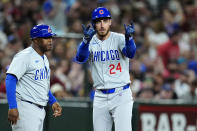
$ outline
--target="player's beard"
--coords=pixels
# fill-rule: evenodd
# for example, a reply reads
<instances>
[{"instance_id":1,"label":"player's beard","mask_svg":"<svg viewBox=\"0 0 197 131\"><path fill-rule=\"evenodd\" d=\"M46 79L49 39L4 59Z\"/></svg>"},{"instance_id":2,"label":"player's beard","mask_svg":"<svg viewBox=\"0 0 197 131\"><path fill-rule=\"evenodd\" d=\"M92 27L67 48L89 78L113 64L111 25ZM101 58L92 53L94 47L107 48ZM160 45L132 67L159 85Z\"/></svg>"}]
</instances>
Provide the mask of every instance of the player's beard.
<instances>
[{"instance_id":1,"label":"player's beard","mask_svg":"<svg viewBox=\"0 0 197 131\"><path fill-rule=\"evenodd\" d=\"M105 32L97 31L98 36L101 37L106 37L108 35L110 28L108 28Z\"/></svg>"},{"instance_id":2,"label":"player's beard","mask_svg":"<svg viewBox=\"0 0 197 131\"><path fill-rule=\"evenodd\" d=\"M52 50L53 46L51 45L47 45L49 44L40 46L40 50L44 53Z\"/></svg>"}]
</instances>

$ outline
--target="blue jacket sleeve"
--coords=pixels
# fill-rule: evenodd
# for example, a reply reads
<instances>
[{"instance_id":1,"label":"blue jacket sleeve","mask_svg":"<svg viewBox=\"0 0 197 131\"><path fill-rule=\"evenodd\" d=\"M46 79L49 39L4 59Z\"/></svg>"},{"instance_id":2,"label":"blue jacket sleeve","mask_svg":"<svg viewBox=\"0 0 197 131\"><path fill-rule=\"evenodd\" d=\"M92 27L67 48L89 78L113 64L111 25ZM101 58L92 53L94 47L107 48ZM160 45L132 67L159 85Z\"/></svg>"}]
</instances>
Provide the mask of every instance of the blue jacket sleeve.
<instances>
[{"instance_id":1,"label":"blue jacket sleeve","mask_svg":"<svg viewBox=\"0 0 197 131\"><path fill-rule=\"evenodd\" d=\"M18 80L17 80L16 76L15 76L11 74L7 74L6 79L5 83L6 81L6 89L7 97L9 108L10 109L12 109L17 108L16 95L16 85Z\"/></svg>"},{"instance_id":2,"label":"blue jacket sleeve","mask_svg":"<svg viewBox=\"0 0 197 131\"><path fill-rule=\"evenodd\" d=\"M128 40L126 40L126 42L125 46L122 50L123 54L127 57L129 58L133 58L135 54L136 50L136 46L134 40L132 38Z\"/></svg>"},{"instance_id":3,"label":"blue jacket sleeve","mask_svg":"<svg viewBox=\"0 0 197 131\"><path fill-rule=\"evenodd\" d=\"M49 89L48 95L49 97L49 101L48 101L50 105L54 105L52 104L55 103L57 101L55 97L53 95Z\"/></svg>"},{"instance_id":4,"label":"blue jacket sleeve","mask_svg":"<svg viewBox=\"0 0 197 131\"><path fill-rule=\"evenodd\" d=\"M90 53L89 50L89 44L84 44L86 43L82 42L79 47L77 51L76 58L75 56L74 61L80 64L81 64L85 63L88 59Z\"/></svg>"}]
</instances>

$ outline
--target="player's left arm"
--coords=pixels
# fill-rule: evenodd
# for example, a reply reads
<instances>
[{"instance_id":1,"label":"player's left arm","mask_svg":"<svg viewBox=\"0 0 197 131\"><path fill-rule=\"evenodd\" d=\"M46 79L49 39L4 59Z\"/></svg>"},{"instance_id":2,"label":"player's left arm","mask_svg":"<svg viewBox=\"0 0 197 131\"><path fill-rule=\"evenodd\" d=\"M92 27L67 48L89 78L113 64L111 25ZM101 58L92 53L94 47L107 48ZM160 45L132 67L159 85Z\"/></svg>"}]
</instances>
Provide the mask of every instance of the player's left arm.
<instances>
[{"instance_id":1,"label":"player's left arm","mask_svg":"<svg viewBox=\"0 0 197 131\"><path fill-rule=\"evenodd\" d=\"M122 52L125 56L129 58L133 58L135 54L136 50L136 47L133 37L135 31L134 27L134 23L133 25L132 21L130 25L125 25L124 23L125 33L125 46L122 50Z\"/></svg>"},{"instance_id":2,"label":"player's left arm","mask_svg":"<svg viewBox=\"0 0 197 131\"><path fill-rule=\"evenodd\" d=\"M8 103L9 107L8 114L8 120L10 123L11 124L16 124L18 119L19 119L19 113L17 108L16 95L16 85L18 80L17 80L16 76L15 76L11 74L7 74L6 79L6 90Z\"/></svg>"},{"instance_id":3,"label":"player's left arm","mask_svg":"<svg viewBox=\"0 0 197 131\"><path fill-rule=\"evenodd\" d=\"M59 103L58 103L56 99L53 95L49 89L48 97L49 95L49 104L53 106L52 107L54 117L61 116L62 112L62 109Z\"/></svg>"}]
</instances>

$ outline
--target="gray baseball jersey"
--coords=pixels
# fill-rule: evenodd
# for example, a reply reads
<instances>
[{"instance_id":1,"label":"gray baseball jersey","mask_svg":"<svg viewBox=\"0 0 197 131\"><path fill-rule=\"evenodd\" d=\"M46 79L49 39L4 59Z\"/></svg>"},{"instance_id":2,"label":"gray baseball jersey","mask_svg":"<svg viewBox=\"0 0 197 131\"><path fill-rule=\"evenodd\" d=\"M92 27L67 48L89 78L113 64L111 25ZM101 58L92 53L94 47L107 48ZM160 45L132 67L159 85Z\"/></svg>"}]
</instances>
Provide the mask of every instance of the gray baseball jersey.
<instances>
[{"instance_id":1,"label":"gray baseball jersey","mask_svg":"<svg viewBox=\"0 0 197 131\"><path fill-rule=\"evenodd\" d=\"M18 80L16 87L16 97L19 99L33 102L34 103L41 105L46 106L46 105L48 101L48 96L50 80L50 74L49 63L47 58L44 54L44 60L32 47L28 47L15 55L11 63L7 72L7 73L12 74L16 76Z\"/></svg>"},{"instance_id":2,"label":"gray baseball jersey","mask_svg":"<svg viewBox=\"0 0 197 131\"><path fill-rule=\"evenodd\" d=\"M95 34L89 44L89 50L91 54L90 53L89 61L91 65L91 68L92 78L94 82L94 87L98 89L108 89L112 88L121 87L130 83L129 66L129 58L128 58L122 54L122 50L125 46L125 37L124 35L119 33L111 32L110 36L105 40L103 41L99 40Z\"/></svg>"}]
</instances>

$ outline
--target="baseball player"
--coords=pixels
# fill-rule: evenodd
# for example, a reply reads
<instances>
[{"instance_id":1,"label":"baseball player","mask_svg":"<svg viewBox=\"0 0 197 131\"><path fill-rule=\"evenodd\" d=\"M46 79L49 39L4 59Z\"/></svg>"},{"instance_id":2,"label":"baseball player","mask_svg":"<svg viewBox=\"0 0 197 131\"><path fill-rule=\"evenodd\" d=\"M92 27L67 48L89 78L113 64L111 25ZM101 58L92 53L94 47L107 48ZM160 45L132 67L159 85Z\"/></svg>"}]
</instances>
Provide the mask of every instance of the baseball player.
<instances>
[{"instance_id":1,"label":"baseball player","mask_svg":"<svg viewBox=\"0 0 197 131\"><path fill-rule=\"evenodd\" d=\"M56 100L49 89L50 87L50 74L49 63L47 58L45 52L52 50L52 38L55 34L53 33L48 25L41 24L33 27L30 33L32 41L32 45L25 49L15 55L8 69L6 79L6 83L7 97L9 106L8 115L8 121L11 123L13 131L43 131L43 124L45 116L45 111L44 107L47 105L47 101L51 105L54 112L54 116L56 117L61 115L62 108L61 107Z\"/></svg>"},{"instance_id":2,"label":"baseball player","mask_svg":"<svg viewBox=\"0 0 197 131\"><path fill-rule=\"evenodd\" d=\"M93 28L87 26L82 25L83 29L84 36L82 41L77 52L75 60L79 63L83 63L89 60L93 82L94 82L95 92L94 100L93 105L93 121L94 131L111 131L113 121L114 122L116 131L132 131L131 122L133 104L133 100L130 88L129 62L129 58L133 58L135 54L136 50L136 46L133 39L134 28L133 24L129 25L125 25L125 35L118 33L112 32L110 31L111 21L111 14L106 8L102 7L97 7L92 13L92 20L91 20Z\"/></svg>"}]
</instances>

